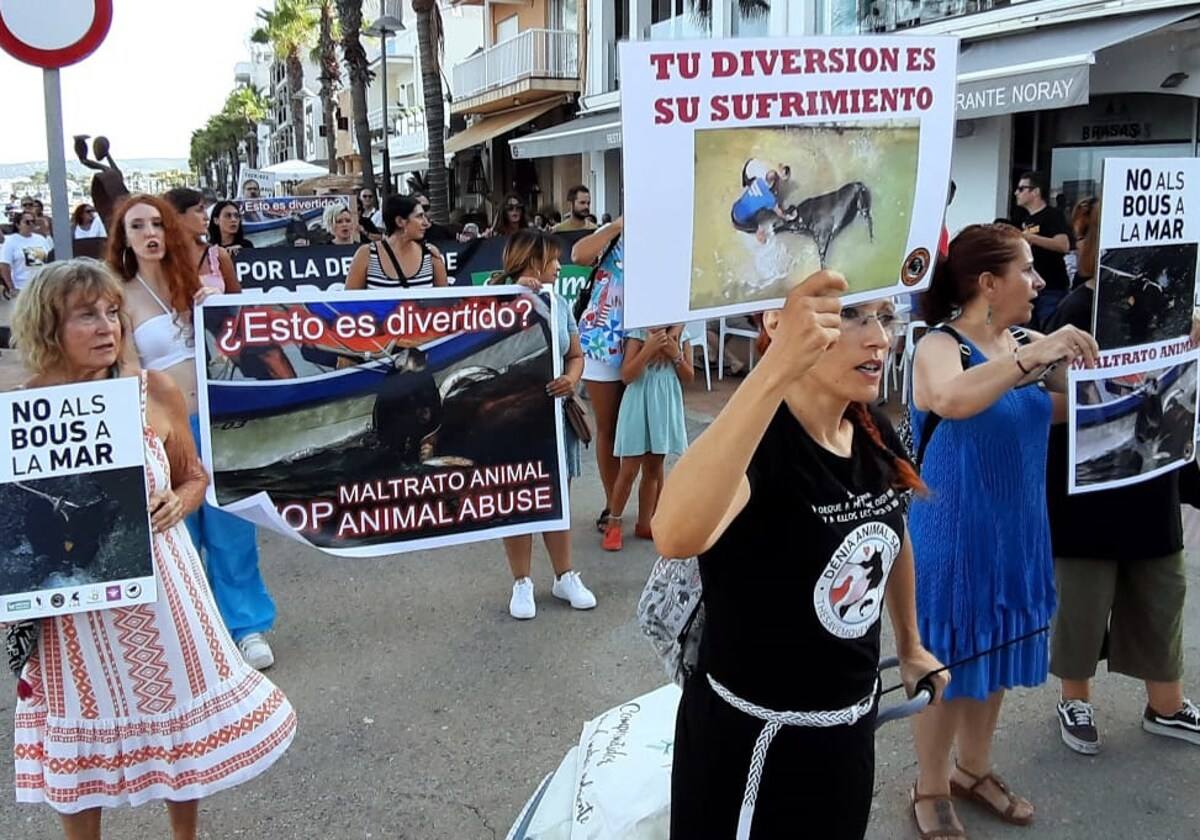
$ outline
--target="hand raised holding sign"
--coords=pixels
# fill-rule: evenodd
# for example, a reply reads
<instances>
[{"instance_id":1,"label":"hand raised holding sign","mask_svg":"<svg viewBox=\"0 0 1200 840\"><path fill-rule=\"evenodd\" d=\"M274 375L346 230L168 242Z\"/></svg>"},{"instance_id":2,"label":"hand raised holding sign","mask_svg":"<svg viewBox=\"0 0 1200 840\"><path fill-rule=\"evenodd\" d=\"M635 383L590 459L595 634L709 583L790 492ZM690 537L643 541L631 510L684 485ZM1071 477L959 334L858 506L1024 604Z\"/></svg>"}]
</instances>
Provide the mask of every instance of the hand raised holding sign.
<instances>
[{"instance_id":1,"label":"hand raised holding sign","mask_svg":"<svg viewBox=\"0 0 1200 840\"><path fill-rule=\"evenodd\" d=\"M841 338L840 296L848 287L844 277L836 272L823 270L813 274L790 291L785 301L783 309L765 313L763 317L764 328L770 339L772 353L764 358L764 364L772 364L787 381L794 380L813 366L823 353Z\"/></svg>"}]
</instances>

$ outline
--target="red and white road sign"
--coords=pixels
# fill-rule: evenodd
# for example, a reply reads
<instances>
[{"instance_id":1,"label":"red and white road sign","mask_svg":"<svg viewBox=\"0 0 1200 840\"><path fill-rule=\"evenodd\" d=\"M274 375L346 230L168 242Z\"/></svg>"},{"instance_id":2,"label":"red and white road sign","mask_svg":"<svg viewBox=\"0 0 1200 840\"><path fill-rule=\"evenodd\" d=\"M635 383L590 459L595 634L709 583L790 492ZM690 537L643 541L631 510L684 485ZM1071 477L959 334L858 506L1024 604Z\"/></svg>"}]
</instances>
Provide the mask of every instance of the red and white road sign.
<instances>
[{"instance_id":1,"label":"red and white road sign","mask_svg":"<svg viewBox=\"0 0 1200 840\"><path fill-rule=\"evenodd\" d=\"M25 63L48 69L63 67L83 60L101 44L108 32L112 21L112 0L0 0L0 48Z\"/></svg>"}]
</instances>

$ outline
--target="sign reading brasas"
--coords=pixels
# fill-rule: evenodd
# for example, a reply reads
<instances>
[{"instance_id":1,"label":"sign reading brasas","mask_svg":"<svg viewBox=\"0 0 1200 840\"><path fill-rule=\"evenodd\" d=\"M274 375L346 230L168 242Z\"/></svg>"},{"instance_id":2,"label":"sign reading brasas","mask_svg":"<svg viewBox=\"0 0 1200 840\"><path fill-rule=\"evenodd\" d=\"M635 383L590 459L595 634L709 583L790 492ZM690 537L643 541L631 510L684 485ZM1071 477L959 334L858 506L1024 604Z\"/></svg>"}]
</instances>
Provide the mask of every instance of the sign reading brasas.
<instances>
[{"instance_id":1,"label":"sign reading brasas","mask_svg":"<svg viewBox=\"0 0 1200 840\"><path fill-rule=\"evenodd\" d=\"M956 98L956 119L972 119L1011 113L1069 107L1087 103L1089 92L1089 67L1085 65L1072 66L1032 72L1006 77L960 81Z\"/></svg>"}]
</instances>

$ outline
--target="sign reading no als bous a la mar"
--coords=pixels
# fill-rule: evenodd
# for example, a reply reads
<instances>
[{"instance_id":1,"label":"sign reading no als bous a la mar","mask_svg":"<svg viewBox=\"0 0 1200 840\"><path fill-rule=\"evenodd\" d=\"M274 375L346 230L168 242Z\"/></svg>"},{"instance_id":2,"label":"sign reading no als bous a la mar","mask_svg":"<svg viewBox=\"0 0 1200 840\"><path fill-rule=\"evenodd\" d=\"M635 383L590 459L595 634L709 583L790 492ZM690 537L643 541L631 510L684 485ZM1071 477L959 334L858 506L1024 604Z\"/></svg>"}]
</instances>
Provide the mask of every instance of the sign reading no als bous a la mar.
<instances>
[{"instance_id":1,"label":"sign reading no als bous a la mar","mask_svg":"<svg viewBox=\"0 0 1200 840\"><path fill-rule=\"evenodd\" d=\"M103 43L111 25L113 9L111 0L0 0L0 48L22 62L46 69L56 69L82 61Z\"/></svg>"},{"instance_id":2,"label":"sign reading no als bous a la mar","mask_svg":"<svg viewBox=\"0 0 1200 840\"><path fill-rule=\"evenodd\" d=\"M0 437L0 623L149 602L157 598L151 551L138 378L126 378L0 393L0 411L4 430Z\"/></svg>"},{"instance_id":3,"label":"sign reading no als bous a la mar","mask_svg":"<svg viewBox=\"0 0 1200 840\"><path fill-rule=\"evenodd\" d=\"M840 271L850 283L847 303L920 290L928 284L947 197L954 118L957 39L945 37L873 37L865 38L813 38L799 48L794 40L740 39L736 42L622 42L622 121L626 205L624 243L625 321L628 327L650 326L755 312L778 307L792 285L823 267ZM663 219L671 219L672 236L662 236Z\"/></svg>"},{"instance_id":4,"label":"sign reading no als bous a la mar","mask_svg":"<svg viewBox=\"0 0 1200 840\"><path fill-rule=\"evenodd\" d=\"M202 454L213 480L207 491L212 504L334 555L374 556L568 527L561 406L544 391L561 367L551 300L508 285L502 287L341 292L315 291L211 297L196 312L204 337L197 344Z\"/></svg>"},{"instance_id":5,"label":"sign reading no als bous a la mar","mask_svg":"<svg viewBox=\"0 0 1200 840\"><path fill-rule=\"evenodd\" d=\"M242 249L233 258L237 277L244 290L265 292L305 290L342 290L358 245L315 245L307 247L279 247ZM489 237L460 242L456 240L435 240L431 244L444 257L450 286L481 286L503 268L503 255L509 237ZM572 245L591 231L579 231L553 234L560 245L560 271L554 287L571 305L585 282L591 268L570 263Z\"/></svg>"},{"instance_id":6,"label":"sign reading no als bous a la mar","mask_svg":"<svg viewBox=\"0 0 1200 840\"><path fill-rule=\"evenodd\" d=\"M1073 368L1069 373L1069 492L1083 493L1140 483L1194 460L1200 383L1197 360L1200 354L1191 342L1200 234L1200 216L1193 207L1200 182L1200 162L1193 158L1155 159L1109 158L1104 163L1097 269L1093 297L1093 332L1102 350L1096 369Z\"/></svg>"}]
</instances>

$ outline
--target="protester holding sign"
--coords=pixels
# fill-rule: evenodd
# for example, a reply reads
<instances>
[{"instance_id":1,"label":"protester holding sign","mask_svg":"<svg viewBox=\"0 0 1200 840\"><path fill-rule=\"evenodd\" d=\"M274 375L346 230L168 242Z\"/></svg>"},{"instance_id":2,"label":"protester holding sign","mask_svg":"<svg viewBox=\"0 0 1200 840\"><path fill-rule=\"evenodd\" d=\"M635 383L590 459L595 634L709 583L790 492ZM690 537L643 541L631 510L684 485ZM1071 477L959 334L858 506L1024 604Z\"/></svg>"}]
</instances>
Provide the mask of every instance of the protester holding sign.
<instances>
[{"instance_id":1,"label":"protester holding sign","mask_svg":"<svg viewBox=\"0 0 1200 840\"><path fill-rule=\"evenodd\" d=\"M903 493L924 489L888 421L866 407L877 399L895 315L890 301L874 301L843 310L838 297L847 287L840 275L820 271L792 289L783 308L763 316L770 347L709 428L692 444L668 477L653 522L655 544L666 558L698 556L706 614L696 673L685 683L675 731L671 805L671 838L770 838L802 836L856 838L865 835L873 793L874 739L882 604L887 603L895 630L903 681L910 689L941 665L921 644L913 598L913 559L902 512ZM944 673L931 677L939 695L948 678Z\"/></svg>"},{"instance_id":2,"label":"protester holding sign","mask_svg":"<svg viewBox=\"0 0 1200 840\"><path fill-rule=\"evenodd\" d=\"M246 664L221 624L183 520L202 501L206 478L188 430L186 401L170 377L156 371L142 372L120 357L129 317L123 308L124 286L98 262L82 260L55 265L41 272L19 301L12 329L33 374L26 386L43 387L132 375L140 376L145 433L143 437L158 598L153 604L47 618L22 670L15 725L16 793L19 802L46 803L60 813L66 838L100 837L101 808L165 799L175 839L195 838L199 799L255 777L272 765L290 745L297 724L293 709L280 690Z\"/></svg>"},{"instance_id":3,"label":"protester holding sign","mask_svg":"<svg viewBox=\"0 0 1200 840\"><path fill-rule=\"evenodd\" d=\"M1062 741L1075 752L1094 756L1101 748L1089 687L1103 650L1107 650L1108 670L1145 681L1147 700L1142 726L1148 732L1182 739L1200 745L1200 709L1183 695L1183 614L1186 586L1178 469L1137 484L1069 496L1068 427L1060 422L1051 429L1047 475L1048 500L1059 607L1055 615L1050 670L1062 681L1057 713ZM1080 248L1079 274L1087 279L1063 300L1049 327L1069 325L1089 332L1094 314L1100 243L1100 202L1093 198L1080 216L1080 225L1091 232ZM1200 341L1200 321L1193 319L1192 341ZM1055 395L1060 417L1065 416L1065 397Z\"/></svg>"},{"instance_id":4,"label":"protester holding sign","mask_svg":"<svg viewBox=\"0 0 1200 840\"><path fill-rule=\"evenodd\" d=\"M917 560L917 604L922 638L937 657L947 662L979 657L955 668L945 704L916 718L915 728L920 774L913 792L915 816L922 832L932 837L961 836L962 828L949 805L950 794L976 800L1007 822L1026 826L1034 817L1033 805L1011 792L992 772L991 747L1005 688L1041 685L1047 674L1047 642L1044 632L1056 606L1045 495L1046 442L1051 420L1051 399L1039 385L1053 367L1079 360L1093 364L1098 349L1089 335L1071 326L1046 337L1011 330L1030 320L1041 283L1030 248L1018 229L1001 225L971 225L955 236L922 301L924 320L938 326L923 337L916 349L911 413L917 462L931 494L912 504L910 521ZM1065 388L1061 369L1051 386ZM957 744L957 762L951 766L950 755Z\"/></svg>"},{"instance_id":5,"label":"protester holding sign","mask_svg":"<svg viewBox=\"0 0 1200 840\"><path fill-rule=\"evenodd\" d=\"M245 235L241 213L236 202L228 200L218 202L211 210L208 231L208 241L212 244L219 245L233 255L243 248L255 247Z\"/></svg>"},{"instance_id":6,"label":"protester holding sign","mask_svg":"<svg viewBox=\"0 0 1200 840\"><path fill-rule=\"evenodd\" d=\"M360 248L356 253L346 281L345 290L369 288L383 289L443 286L448 285L445 263L439 251L424 240L431 222L423 207L412 196L390 195L385 202L383 219L386 235L383 239Z\"/></svg>"},{"instance_id":7,"label":"protester holding sign","mask_svg":"<svg viewBox=\"0 0 1200 840\"><path fill-rule=\"evenodd\" d=\"M492 283L515 283L539 293L547 283L552 287L559 273L559 246L554 239L540 231L529 230L520 232L511 237L504 251L504 271L493 278ZM554 398L573 399L583 370L583 358L577 329L566 302L555 292L556 299L556 338L563 362L562 372L546 385L547 394ZM571 532L567 530L543 532L543 539L555 574L552 595L568 602L576 609L590 609L596 606L595 596L583 583L579 573L571 568ZM532 619L536 614L533 583L531 577L532 534L503 538L504 549L515 581L510 602L510 614L516 619ZM581 474L578 436L564 417L563 428L565 465L569 478L576 478Z\"/></svg>"},{"instance_id":8,"label":"protester holding sign","mask_svg":"<svg viewBox=\"0 0 1200 840\"><path fill-rule=\"evenodd\" d=\"M187 235L178 215L166 201L153 196L135 193L122 204L115 215L109 243L108 263L126 282L127 310L132 320L132 343L126 350L135 351L143 369L165 372L183 392L194 439L199 440L195 354L196 335L191 321L193 301L214 290L200 285ZM262 634L272 629L276 608L261 577L255 531L253 525L205 504L187 522L197 549L203 554L215 597L226 625L249 663L258 668L271 667L275 657Z\"/></svg>"}]
</instances>

